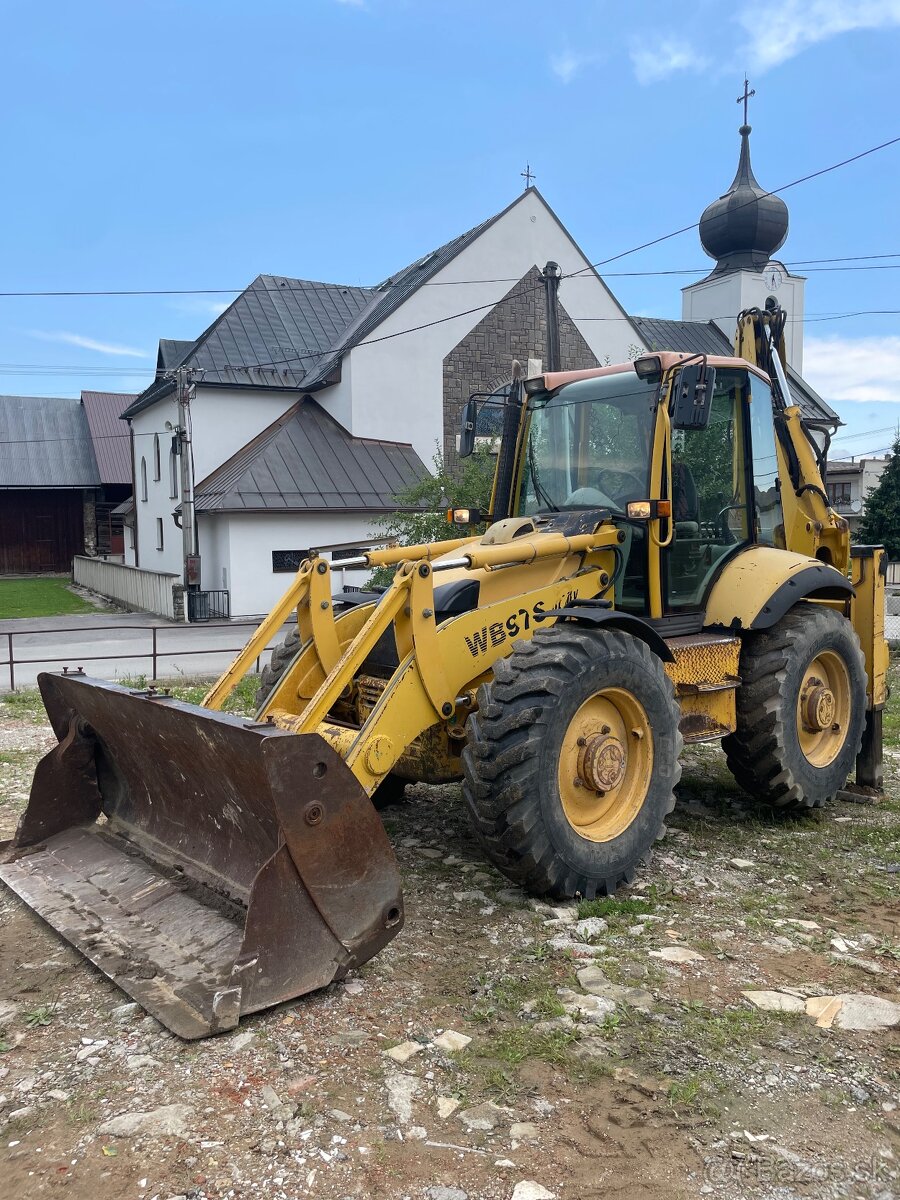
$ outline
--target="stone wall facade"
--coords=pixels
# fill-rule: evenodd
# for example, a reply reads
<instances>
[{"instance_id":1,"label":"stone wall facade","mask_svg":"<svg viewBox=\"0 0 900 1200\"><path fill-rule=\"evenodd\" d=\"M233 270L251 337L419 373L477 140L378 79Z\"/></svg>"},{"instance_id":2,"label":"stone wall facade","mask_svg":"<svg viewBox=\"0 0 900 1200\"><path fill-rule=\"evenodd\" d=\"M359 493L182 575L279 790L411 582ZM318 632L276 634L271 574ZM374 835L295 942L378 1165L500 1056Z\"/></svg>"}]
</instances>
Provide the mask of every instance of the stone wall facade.
<instances>
[{"instance_id":1,"label":"stone wall facade","mask_svg":"<svg viewBox=\"0 0 900 1200\"><path fill-rule=\"evenodd\" d=\"M445 467L452 472L457 466L457 440L460 430L462 409L471 393L494 391L510 379L513 359L518 359L524 370L529 359L546 360L546 316L544 282L540 271L536 265L484 318L454 349L443 361L443 450ZM561 364L564 369L586 369L600 365L572 320L560 304L559 311Z\"/></svg>"}]
</instances>

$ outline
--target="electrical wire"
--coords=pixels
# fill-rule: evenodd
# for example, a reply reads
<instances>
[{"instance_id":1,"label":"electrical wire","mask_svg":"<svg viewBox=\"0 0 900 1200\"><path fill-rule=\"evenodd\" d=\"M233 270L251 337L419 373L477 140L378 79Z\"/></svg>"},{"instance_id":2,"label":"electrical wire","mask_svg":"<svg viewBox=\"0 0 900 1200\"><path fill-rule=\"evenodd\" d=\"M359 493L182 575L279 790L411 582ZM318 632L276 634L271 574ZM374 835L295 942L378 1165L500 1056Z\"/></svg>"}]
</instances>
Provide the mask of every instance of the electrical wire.
<instances>
[{"instance_id":1,"label":"electrical wire","mask_svg":"<svg viewBox=\"0 0 900 1200\"><path fill-rule=\"evenodd\" d=\"M900 142L900 134L866 150L826 167L807 174L779 187L734 207L729 210L729 214L734 214L743 208L756 204L760 199L779 194L802 183L812 180L851 164ZM604 266L640 251L662 243L682 234L699 228L700 220L669 233L643 243L605 259L596 262L572 275L581 275L586 271Z\"/></svg>"},{"instance_id":2,"label":"electrical wire","mask_svg":"<svg viewBox=\"0 0 900 1200\"><path fill-rule=\"evenodd\" d=\"M405 329L356 343L353 348L377 344L426 329L479 312L495 308L499 305L540 289L544 286L543 282L509 294L496 301L474 307ZM851 164L900 142L900 135L840 161L803 176L764 194L765 196L777 194ZM698 221L693 223L562 276L561 279L581 277L587 271L596 269L700 227ZM241 369L266 369L312 359L325 358L346 352L344 346L305 354L297 354L263 363L257 363ZM865 315L894 315L898 310L862 311L826 317L803 319L812 322L841 319ZM138 294L190 294L190 289L163 289L144 292L122 290L105 294L115 295ZM143 373L136 370L105 368L101 371L76 368L80 372L99 375L104 373L121 375ZM586 321L631 320L627 317L615 318L591 318L572 318ZM60 370L55 367L28 371L33 375ZM199 289L200 293L211 294L232 289ZM756 203L759 198L755 197L731 211ZM44 295L74 295L76 292L48 292ZM0 296L26 295L26 293L0 292ZM16 374L18 370L5 368L3 374Z\"/></svg>"},{"instance_id":3,"label":"electrical wire","mask_svg":"<svg viewBox=\"0 0 900 1200\"><path fill-rule=\"evenodd\" d=\"M248 285L241 287L217 288L161 289L35 290L0 291L0 298L17 298L142 297L163 296L238 295L248 290ZM870 266L819 267L812 264L843 263L854 264L872 259L900 258L898 254L863 255L809 260L775 260L785 267L802 267L811 273L817 270L843 271L900 269L900 263ZM665 269L634 271L604 272L604 278L634 278L708 274L711 267L707 264L693 268ZM425 287L447 287L520 282L521 277L509 277L427 281L417 286L415 290ZM327 288L339 290L343 288L376 292L406 285L409 281L405 279L396 283L390 282L374 285L355 285L323 284ZM309 291L307 286L278 287L277 291L296 292ZM580 277L581 272L570 272L561 279Z\"/></svg>"}]
</instances>

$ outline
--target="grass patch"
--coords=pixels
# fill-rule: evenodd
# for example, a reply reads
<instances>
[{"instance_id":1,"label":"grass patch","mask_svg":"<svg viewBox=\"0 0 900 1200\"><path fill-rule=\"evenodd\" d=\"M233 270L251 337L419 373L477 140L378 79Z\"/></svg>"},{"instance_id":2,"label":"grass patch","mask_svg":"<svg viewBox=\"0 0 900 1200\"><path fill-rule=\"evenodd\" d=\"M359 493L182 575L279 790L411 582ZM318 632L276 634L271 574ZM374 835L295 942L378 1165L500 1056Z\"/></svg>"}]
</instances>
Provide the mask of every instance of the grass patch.
<instances>
[{"instance_id":1,"label":"grass patch","mask_svg":"<svg viewBox=\"0 0 900 1200\"><path fill-rule=\"evenodd\" d=\"M51 1024L54 1014L55 1005L42 1005L26 1011L24 1017L26 1025L30 1028L36 1028L40 1026L47 1026Z\"/></svg>"},{"instance_id":2,"label":"grass patch","mask_svg":"<svg viewBox=\"0 0 900 1200\"><path fill-rule=\"evenodd\" d=\"M23 689L18 691L0 695L0 714L33 721L41 719L45 716L45 712L39 691L35 689Z\"/></svg>"},{"instance_id":3,"label":"grass patch","mask_svg":"<svg viewBox=\"0 0 900 1200\"><path fill-rule=\"evenodd\" d=\"M578 905L578 919L593 917L613 918L628 916L638 916L653 912L653 905L644 900L633 898L604 897L592 900L582 900Z\"/></svg>"},{"instance_id":4,"label":"grass patch","mask_svg":"<svg viewBox=\"0 0 900 1200\"><path fill-rule=\"evenodd\" d=\"M883 739L885 745L897 749L900 745L900 704L895 702L886 704L883 714ZM888 674L888 682L894 696L898 695L898 687L900 687L900 654L894 652L891 656Z\"/></svg>"},{"instance_id":5,"label":"grass patch","mask_svg":"<svg viewBox=\"0 0 900 1200\"><path fill-rule=\"evenodd\" d=\"M67 576L39 576L30 578L0 580L0 619L8 619L90 613L98 612L97 608L70 590L68 586L69 580Z\"/></svg>"},{"instance_id":6,"label":"grass patch","mask_svg":"<svg viewBox=\"0 0 900 1200\"><path fill-rule=\"evenodd\" d=\"M489 1040L486 1048L487 1056L512 1066L516 1066L529 1059L536 1059L555 1064L563 1064L567 1061L570 1049L573 1043L578 1040L576 1033L565 1030L555 1030L544 1033L538 1033L526 1027L519 1027L500 1032Z\"/></svg>"}]
</instances>

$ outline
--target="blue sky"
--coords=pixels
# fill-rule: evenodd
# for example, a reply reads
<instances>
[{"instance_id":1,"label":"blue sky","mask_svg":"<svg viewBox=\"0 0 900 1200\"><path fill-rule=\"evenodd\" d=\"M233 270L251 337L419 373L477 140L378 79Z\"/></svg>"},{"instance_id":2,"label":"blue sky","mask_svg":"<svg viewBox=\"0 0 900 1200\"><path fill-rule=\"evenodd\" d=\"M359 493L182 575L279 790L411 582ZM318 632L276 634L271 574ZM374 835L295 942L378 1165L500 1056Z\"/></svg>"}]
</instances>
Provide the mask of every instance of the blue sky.
<instances>
[{"instance_id":1,"label":"blue sky","mask_svg":"<svg viewBox=\"0 0 900 1200\"><path fill-rule=\"evenodd\" d=\"M690 4L580 0L557 3L457 0L169 0L6 2L2 98L5 175L0 290L241 287L261 271L349 283L371 284L506 205L522 187L520 172L529 160L541 191L587 253L597 261L698 219L703 207L729 185L736 165L743 71L750 74L753 164L761 184L773 188L900 134L895 68L900 46L900 0L786 0L764 9L700 0ZM81 387L140 390L160 337L194 338L228 296L0 299L0 391L75 396ZM822 320L849 311L900 308L900 270L804 271L807 277L806 374L848 422L838 447L847 453L882 449L900 419L900 315ZM786 193L792 230L780 255L787 261L897 253L900 144ZM604 276L630 312L680 316L680 287L698 275L617 278L612 272L709 268L694 232L618 261Z\"/></svg>"}]
</instances>

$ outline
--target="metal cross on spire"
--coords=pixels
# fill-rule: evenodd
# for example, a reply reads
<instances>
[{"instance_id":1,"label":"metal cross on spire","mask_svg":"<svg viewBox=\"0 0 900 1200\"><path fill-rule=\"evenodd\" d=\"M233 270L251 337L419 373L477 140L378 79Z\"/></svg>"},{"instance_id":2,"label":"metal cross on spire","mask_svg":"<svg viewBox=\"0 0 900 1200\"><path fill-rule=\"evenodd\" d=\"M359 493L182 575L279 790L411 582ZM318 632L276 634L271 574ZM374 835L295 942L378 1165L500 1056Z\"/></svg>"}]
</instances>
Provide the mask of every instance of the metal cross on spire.
<instances>
[{"instance_id":1,"label":"metal cross on spire","mask_svg":"<svg viewBox=\"0 0 900 1200\"><path fill-rule=\"evenodd\" d=\"M748 89L748 80L745 74L743 94L737 98L737 104L743 103L744 107L744 118L743 123L746 127L748 123L748 103L750 98L756 95L755 89Z\"/></svg>"},{"instance_id":2,"label":"metal cross on spire","mask_svg":"<svg viewBox=\"0 0 900 1200\"><path fill-rule=\"evenodd\" d=\"M525 180L525 190L528 190L536 177L530 170L530 164L526 163L526 167L524 171L520 173Z\"/></svg>"}]
</instances>

